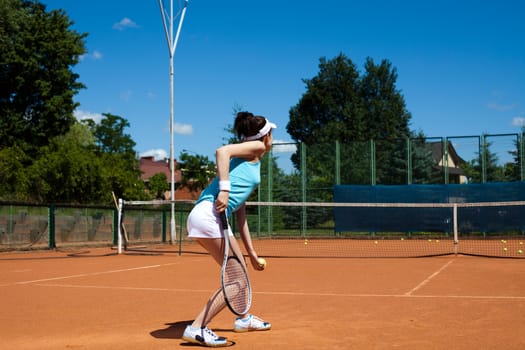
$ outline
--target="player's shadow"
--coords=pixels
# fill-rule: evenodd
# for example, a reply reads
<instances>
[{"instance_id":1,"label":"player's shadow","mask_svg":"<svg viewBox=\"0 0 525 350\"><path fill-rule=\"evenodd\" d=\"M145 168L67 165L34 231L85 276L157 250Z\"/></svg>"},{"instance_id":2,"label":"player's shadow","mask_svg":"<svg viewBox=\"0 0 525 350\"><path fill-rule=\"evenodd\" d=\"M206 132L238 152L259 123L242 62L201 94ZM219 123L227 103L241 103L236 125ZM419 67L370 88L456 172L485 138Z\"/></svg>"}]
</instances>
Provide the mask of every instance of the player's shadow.
<instances>
[{"instance_id":1,"label":"player's shadow","mask_svg":"<svg viewBox=\"0 0 525 350\"><path fill-rule=\"evenodd\" d=\"M183 334L185 329L187 325L191 324L194 321L189 320L187 321L182 321L171 323L167 323L167 328L155 330L150 333L154 338L165 339L182 339Z\"/></svg>"},{"instance_id":2,"label":"player's shadow","mask_svg":"<svg viewBox=\"0 0 525 350\"><path fill-rule=\"evenodd\" d=\"M194 320L189 320L187 321L182 321L171 323L166 324L167 328L155 330L149 333L155 338L162 339L182 339L183 334L185 329L187 325L191 324ZM193 346L198 344L186 343L181 343L180 346ZM231 329L225 330L227 329L214 329L214 331L232 331ZM228 346L234 346L236 342L228 341Z\"/></svg>"}]
</instances>

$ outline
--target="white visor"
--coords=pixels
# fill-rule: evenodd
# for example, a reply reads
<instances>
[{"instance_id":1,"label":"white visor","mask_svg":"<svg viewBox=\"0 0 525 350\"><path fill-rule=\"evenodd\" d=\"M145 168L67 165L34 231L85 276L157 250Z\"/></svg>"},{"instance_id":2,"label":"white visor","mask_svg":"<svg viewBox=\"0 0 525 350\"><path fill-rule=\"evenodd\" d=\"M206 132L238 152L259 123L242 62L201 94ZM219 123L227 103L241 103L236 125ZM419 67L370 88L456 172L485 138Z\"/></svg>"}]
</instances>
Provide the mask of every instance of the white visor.
<instances>
[{"instance_id":1,"label":"white visor","mask_svg":"<svg viewBox=\"0 0 525 350\"><path fill-rule=\"evenodd\" d=\"M265 125L261 128L257 134L250 136L248 136L244 138L246 141L250 141L257 140L268 134L271 130L277 128L276 124L272 123L267 119Z\"/></svg>"}]
</instances>

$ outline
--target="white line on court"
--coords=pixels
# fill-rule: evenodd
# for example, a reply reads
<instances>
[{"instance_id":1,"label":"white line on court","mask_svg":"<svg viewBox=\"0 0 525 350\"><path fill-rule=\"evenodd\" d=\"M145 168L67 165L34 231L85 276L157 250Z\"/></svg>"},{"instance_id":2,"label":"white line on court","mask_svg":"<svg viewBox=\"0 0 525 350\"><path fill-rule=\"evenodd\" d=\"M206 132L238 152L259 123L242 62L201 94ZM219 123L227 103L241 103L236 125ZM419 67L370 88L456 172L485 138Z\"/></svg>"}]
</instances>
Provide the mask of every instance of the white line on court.
<instances>
[{"instance_id":1,"label":"white line on court","mask_svg":"<svg viewBox=\"0 0 525 350\"><path fill-rule=\"evenodd\" d=\"M303 292L285 291L277 292L259 291L252 294L261 295L291 296L322 297L360 298L386 298L439 299L463 299L494 300L521 301L525 300L525 296L518 296L464 295L425 295L397 294L375 294L353 293L333 293L311 292ZM188 289L166 288L138 287L114 286L87 285L35 283L36 286L45 287L70 288L105 289L118 290L141 291L192 293L211 293L215 290L209 289Z\"/></svg>"},{"instance_id":2,"label":"white line on court","mask_svg":"<svg viewBox=\"0 0 525 350\"><path fill-rule=\"evenodd\" d=\"M39 283L44 282L62 280L67 279L84 277L101 275L140 270L149 269L168 266L179 264L179 261L174 263L160 264L155 265L143 266L131 268L114 270L81 274L70 275L66 276L62 276L49 278L25 281L15 282L7 284L3 284L0 286L18 285L22 285Z\"/></svg>"},{"instance_id":3,"label":"white line on court","mask_svg":"<svg viewBox=\"0 0 525 350\"><path fill-rule=\"evenodd\" d=\"M411 296L411 295L422 287L439 274L451 264L454 260L453 260L448 261L448 262L435 272L429 276L415 287L411 290L406 293L405 292L405 296Z\"/></svg>"},{"instance_id":4,"label":"white line on court","mask_svg":"<svg viewBox=\"0 0 525 350\"><path fill-rule=\"evenodd\" d=\"M212 293L212 290L198 289L182 289L164 288L142 287L113 286L91 285L84 285L62 284L51 284L47 283L43 284L37 283L36 286L47 287L72 288L100 289L124 290L147 291L170 292L174 292L197 293Z\"/></svg>"}]
</instances>

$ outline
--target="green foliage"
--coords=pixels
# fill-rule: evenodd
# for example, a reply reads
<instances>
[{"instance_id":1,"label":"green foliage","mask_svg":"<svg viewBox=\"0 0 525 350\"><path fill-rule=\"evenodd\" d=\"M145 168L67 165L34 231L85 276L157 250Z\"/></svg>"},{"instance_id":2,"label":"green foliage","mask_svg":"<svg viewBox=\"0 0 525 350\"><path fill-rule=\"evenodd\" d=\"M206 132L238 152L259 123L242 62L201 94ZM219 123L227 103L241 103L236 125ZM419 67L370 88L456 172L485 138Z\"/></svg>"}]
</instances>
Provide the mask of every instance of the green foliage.
<instances>
[{"instance_id":1,"label":"green foliage","mask_svg":"<svg viewBox=\"0 0 525 350\"><path fill-rule=\"evenodd\" d=\"M363 170L371 168L362 155L375 153L377 169L376 179L382 183L397 183L401 181L399 168L407 157L395 150L411 135L408 125L411 117L406 109L403 96L396 88L397 72L386 59L377 65L369 57L366 61L364 74L360 76L354 63L344 55L340 54L332 60L320 59L318 75L311 79L304 79L307 90L297 105L290 110L290 120L286 129L295 141L304 142L308 147L307 155L301 155L299 151L291 157L296 169L300 169L301 156L306 156L306 168L313 172L320 187L324 187L333 182L335 164L330 164L330 159L335 159L333 154L323 148L333 149L334 142L338 141L341 146L341 168L345 170L344 183L370 183L371 179ZM385 140L377 150L368 149L367 140Z\"/></svg>"},{"instance_id":2,"label":"green foliage","mask_svg":"<svg viewBox=\"0 0 525 350\"><path fill-rule=\"evenodd\" d=\"M37 1L4 0L0 5L0 116L0 147L18 146L31 158L37 155L40 147L48 145L50 139L56 136L65 134L74 123L73 111L77 106L72 97L84 86L77 81L78 75L72 72L71 67L78 63L79 56L85 53L84 40L86 34L80 34L69 29L72 23L62 10L46 11L45 6Z\"/></svg>"},{"instance_id":3,"label":"green foliage","mask_svg":"<svg viewBox=\"0 0 525 350\"><path fill-rule=\"evenodd\" d=\"M169 190L170 189L170 185L166 176L164 173L157 173L150 177L149 182L149 191L152 196L156 199L166 199L165 196L165 192Z\"/></svg>"},{"instance_id":4,"label":"green foliage","mask_svg":"<svg viewBox=\"0 0 525 350\"><path fill-rule=\"evenodd\" d=\"M124 132L130 125L128 121L122 117L103 112L103 117L98 125L91 120L86 120L85 123L89 126L92 131L98 148L101 153L114 154L126 154L134 157L134 148L136 144L129 135Z\"/></svg>"},{"instance_id":5,"label":"green foliage","mask_svg":"<svg viewBox=\"0 0 525 350\"><path fill-rule=\"evenodd\" d=\"M515 142L515 150L509 151L509 153L513 158L513 162L505 164L505 168L504 172L506 177L508 181L520 181L525 180L525 165L522 164L525 160L524 154L522 153L525 149L525 126L521 129L521 133Z\"/></svg>"},{"instance_id":6,"label":"green foliage","mask_svg":"<svg viewBox=\"0 0 525 350\"><path fill-rule=\"evenodd\" d=\"M181 171L182 175L180 185L180 187L185 187L191 192L198 192L207 186L210 181L216 174L215 165L208 157L200 155L192 155L185 151L180 154L177 164L177 169Z\"/></svg>"},{"instance_id":7,"label":"green foliage","mask_svg":"<svg viewBox=\"0 0 525 350\"><path fill-rule=\"evenodd\" d=\"M36 202L94 203L104 197L103 189L108 187L103 164L100 158L94 153L93 148L90 144L84 145L78 142L76 128L63 136L58 136L52 139L49 145L41 148L39 157L29 169L31 184L30 194Z\"/></svg>"},{"instance_id":8,"label":"green foliage","mask_svg":"<svg viewBox=\"0 0 525 350\"><path fill-rule=\"evenodd\" d=\"M436 171L434 168L434 164L431 147L428 145L424 135L421 132L420 134L412 136L411 143L411 149L412 175L411 184L418 184L442 183L442 178L438 172L436 175Z\"/></svg>"},{"instance_id":9,"label":"green foliage","mask_svg":"<svg viewBox=\"0 0 525 350\"><path fill-rule=\"evenodd\" d=\"M477 153L478 157L468 162L462 166L469 183L474 183L495 182L506 181L505 168L498 166L498 158L496 154L491 151L492 142L483 142L480 151Z\"/></svg>"},{"instance_id":10,"label":"green foliage","mask_svg":"<svg viewBox=\"0 0 525 350\"><path fill-rule=\"evenodd\" d=\"M0 149L0 198L11 199L9 200L25 199L28 192L29 184L28 174L26 170L26 166L29 162L28 157L19 146L13 146Z\"/></svg>"}]
</instances>

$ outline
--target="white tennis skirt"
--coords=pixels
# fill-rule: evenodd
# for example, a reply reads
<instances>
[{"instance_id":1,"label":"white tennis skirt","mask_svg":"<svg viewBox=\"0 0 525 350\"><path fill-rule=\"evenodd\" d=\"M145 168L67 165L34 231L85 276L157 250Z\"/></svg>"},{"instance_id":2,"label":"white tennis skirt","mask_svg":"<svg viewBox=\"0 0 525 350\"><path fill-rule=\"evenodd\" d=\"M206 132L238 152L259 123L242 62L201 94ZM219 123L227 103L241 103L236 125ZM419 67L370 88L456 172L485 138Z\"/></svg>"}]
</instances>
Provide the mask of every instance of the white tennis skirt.
<instances>
[{"instance_id":1,"label":"white tennis skirt","mask_svg":"<svg viewBox=\"0 0 525 350\"><path fill-rule=\"evenodd\" d=\"M191 211L188 217L187 222L188 237L193 238L222 238L223 236L220 215L216 209L213 202L204 200L197 204ZM231 237L233 234L229 225L228 230Z\"/></svg>"}]
</instances>

